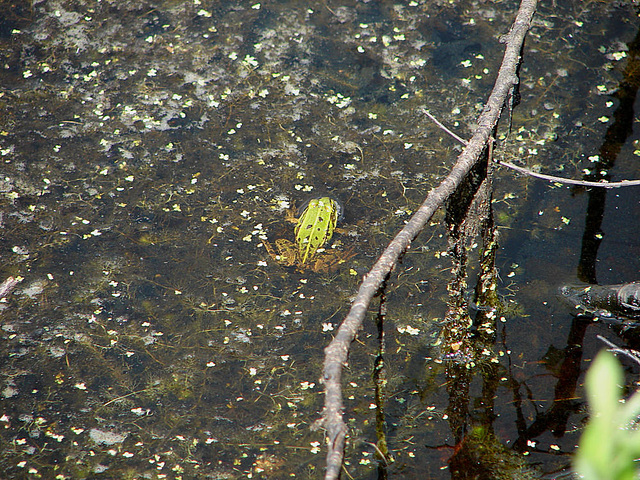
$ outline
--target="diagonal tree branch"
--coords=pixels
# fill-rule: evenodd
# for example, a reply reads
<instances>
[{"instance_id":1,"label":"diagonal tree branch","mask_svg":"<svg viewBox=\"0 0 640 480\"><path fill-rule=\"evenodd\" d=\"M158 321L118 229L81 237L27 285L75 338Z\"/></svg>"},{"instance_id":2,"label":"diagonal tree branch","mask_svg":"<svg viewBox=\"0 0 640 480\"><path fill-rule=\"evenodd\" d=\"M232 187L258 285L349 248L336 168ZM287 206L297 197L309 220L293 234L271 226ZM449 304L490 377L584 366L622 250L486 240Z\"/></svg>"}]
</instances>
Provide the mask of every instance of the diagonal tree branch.
<instances>
[{"instance_id":1,"label":"diagonal tree branch","mask_svg":"<svg viewBox=\"0 0 640 480\"><path fill-rule=\"evenodd\" d=\"M470 170L479 160L497 124L506 100L520 81L517 75L525 36L530 26L537 2L536 0L522 0L515 20L508 34L501 39L506 46L502 63L493 89L483 111L478 120L478 127L454 165L450 173L437 187L430 191L423 203L405 226L390 243L369 272L364 278L350 311L341 324L335 337L325 350L324 370L322 380L325 386L325 408L320 422L326 429L328 452L327 450L325 479L337 479L341 471L347 427L342 417L343 407L341 385L343 367L346 363L350 346L363 322L365 314L371 301L403 253L407 251L411 244L435 212L463 181Z\"/></svg>"}]
</instances>

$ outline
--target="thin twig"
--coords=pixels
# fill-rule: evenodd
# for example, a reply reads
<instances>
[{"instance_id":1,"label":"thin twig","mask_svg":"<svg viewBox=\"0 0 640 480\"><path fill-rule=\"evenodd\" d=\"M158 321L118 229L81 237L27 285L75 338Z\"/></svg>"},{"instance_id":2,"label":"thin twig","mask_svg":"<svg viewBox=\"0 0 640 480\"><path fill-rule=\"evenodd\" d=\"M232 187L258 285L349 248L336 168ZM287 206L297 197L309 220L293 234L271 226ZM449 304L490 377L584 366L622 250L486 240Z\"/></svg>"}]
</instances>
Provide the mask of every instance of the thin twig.
<instances>
[{"instance_id":1,"label":"thin twig","mask_svg":"<svg viewBox=\"0 0 640 480\"><path fill-rule=\"evenodd\" d=\"M473 136L457 159L448 176L435 188L431 190L422 204L405 226L390 243L363 280L349 312L341 324L333 340L325 350L324 370L322 380L325 387L325 407L321 421L316 424L325 426L327 438L327 450L325 480L338 479L342 465L347 427L342 416L343 405L341 388L342 370L346 363L350 346L363 322L365 314L371 301L403 253L407 251L413 241L436 211L462 183L475 164L479 162L498 122L507 97L519 80L517 74L517 68L521 60L520 53L537 4L536 0L522 0L515 20L508 34L504 37L506 45L504 56L495 84L483 111L478 120L478 127Z\"/></svg>"},{"instance_id":2,"label":"thin twig","mask_svg":"<svg viewBox=\"0 0 640 480\"><path fill-rule=\"evenodd\" d=\"M380 449L377 444L369 442L364 441L363 443L364 443L373 447L380 457L384 463L385 465L389 465L390 463L389 459L387 457Z\"/></svg>"},{"instance_id":3,"label":"thin twig","mask_svg":"<svg viewBox=\"0 0 640 480\"><path fill-rule=\"evenodd\" d=\"M522 167L510 163L500 159L497 164L502 165L524 174L534 177L550 181L560 183L592 187L611 188L617 188L629 186L636 186L640 185L640 180L625 180L618 182L609 182L603 181L599 182L576 180L563 178L534 172Z\"/></svg>"},{"instance_id":4,"label":"thin twig","mask_svg":"<svg viewBox=\"0 0 640 480\"><path fill-rule=\"evenodd\" d=\"M147 388L129 393L115 398L103 404L102 407L105 407L113 403L127 398L131 396L151 390L156 387L150 387L152 388Z\"/></svg>"},{"instance_id":5,"label":"thin twig","mask_svg":"<svg viewBox=\"0 0 640 480\"><path fill-rule=\"evenodd\" d=\"M558 183L592 187L611 188L617 188L629 186L640 185L640 180L625 180L618 182L608 182L604 181L596 182L568 179L560 177L538 173L503 160L496 160L498 164L512 169L521 173L534 177ZM436 125L463 145L467 145L468 142L453 132L438 120L427 110L423 110L423 113L429 117Z\"/></svg>"},{"instance_id":6,"label":"thin twig","mask_svg":"<svg viewBox=\"0 0 640 480\"><path fill-rule=\"evenodd\" d=\"M423 109L423 113L429 117L434 123L456 140L460 143L466 146L468 143L468 141L459 136L443 124L427 110Z\"/></svg>"},{"instance_id":7,"label":"thin twig","mask_svg":"<svg viewBox=\"0 0 640 480\"><path fill-rule=\"evenodd\" d=\"M632 349L619 347L604 337L600 335L596 335L597 338L606 344L610 347L608 350L613 353L616 353L624 355L628 357L640 365L640 352Z\"/></svg>"}]
</instances>

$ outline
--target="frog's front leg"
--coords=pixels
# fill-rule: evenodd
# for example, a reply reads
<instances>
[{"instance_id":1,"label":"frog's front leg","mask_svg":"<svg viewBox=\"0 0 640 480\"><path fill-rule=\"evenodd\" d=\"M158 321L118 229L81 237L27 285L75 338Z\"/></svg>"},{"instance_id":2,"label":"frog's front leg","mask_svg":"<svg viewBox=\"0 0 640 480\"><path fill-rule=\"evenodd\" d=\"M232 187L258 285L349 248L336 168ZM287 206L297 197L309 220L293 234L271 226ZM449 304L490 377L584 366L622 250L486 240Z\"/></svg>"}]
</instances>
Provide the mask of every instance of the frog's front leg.
<instances>
[{"instance_id":1,"label":"frog's front leg","mask_svg":"<svg viewBox=\"0 0 640 480\"><path fill-rule=\"evenodd\" d=\"M285 218L285 222L286 221L290 223L297 224L299 220L296 216L296 212L295 208L290 208L286 210Z\"/></svg>"},{"instance_id":2,"label":"frog's front leg","mask_svg":"<svg viewBox=\"0 0 640 480\"><path fill-rule=\"evenodd\" d=\"M277 255L271 244L265 239L262 242L268 255L274 260L277 260Z\"/></svg>"},{"instance_id":3,"label":"frog's front leg","mask_svg":"<svg viewBox=\"0 0 640 480\"><path fill-rule=\"evenodd\" d=\"M284 239L278 239L275 241L278 254L277 258L279 262L287 266L291 266L297 263L298 257L298 253L297 246L293 243L288 240Z\"/></svg>"}]
</instances>

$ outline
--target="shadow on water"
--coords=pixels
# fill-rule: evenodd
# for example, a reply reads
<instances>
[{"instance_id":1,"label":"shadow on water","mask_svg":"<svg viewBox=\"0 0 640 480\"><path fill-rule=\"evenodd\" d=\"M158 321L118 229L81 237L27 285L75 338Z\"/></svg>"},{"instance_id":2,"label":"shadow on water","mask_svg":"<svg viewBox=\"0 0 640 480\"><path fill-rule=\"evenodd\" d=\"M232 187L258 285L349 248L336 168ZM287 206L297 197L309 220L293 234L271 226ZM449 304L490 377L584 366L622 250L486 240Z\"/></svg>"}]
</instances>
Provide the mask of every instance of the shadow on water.
<instances>
[{"instance_id":1,"label":"shadow on water","mask_svg":"<svg viewBox=\"0 0 640 480\"><path fill-rule=\"evenodd\" d=\"M623 78L616 92L611 96L619 101L613 115L613 122L607 130L597 159L594 163L590 173L584 176L584 180L593 181L608 181L611 177L610 173L622 148L633 133L634 120L636 116L635 107L638 89L640 85L640 30L634 39L629 45L628 55L629 59L623 73ZM598 248L603 238L602 224L605 212L607 190L602 188L591 188L588 192L588 199L585 224L577 276L579 280L591 284L596 284L596 265Z\"/></svg>"}]
</instances>

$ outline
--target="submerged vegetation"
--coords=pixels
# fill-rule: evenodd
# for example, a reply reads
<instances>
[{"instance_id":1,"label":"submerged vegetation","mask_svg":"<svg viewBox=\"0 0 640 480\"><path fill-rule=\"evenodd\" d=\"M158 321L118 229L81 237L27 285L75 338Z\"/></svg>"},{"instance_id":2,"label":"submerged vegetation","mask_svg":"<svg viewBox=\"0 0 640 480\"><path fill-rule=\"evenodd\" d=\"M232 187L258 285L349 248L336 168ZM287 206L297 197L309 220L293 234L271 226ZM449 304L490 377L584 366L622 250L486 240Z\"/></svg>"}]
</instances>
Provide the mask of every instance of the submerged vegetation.
<instances>
[{"instance_id":1,"label":"submerged vegetation","mask_svg":"<svg viewBox=\"0 0 640 480\"><path fill-rule=\"evenodd\" d=\"M459 146L422 116L425 106L463 137L477 115L499 64L499 37L512 19L514 2L351 2L311 6L304 2L55 1L22 7L2 2L7 15L0 22L0 161L1 276L22 278L17 288L1 301L0 471L10 478L236 478L319 478L323 465L323 434L310 429L322 407L320 376L323 347L330 341L363 274L428 191L445 174ZM346 469L356 478L370 478L382 463L375 452L375 403L385 401L386 447L394 462L384 466L389 476L449 478L452 455L467 445L477 458L506 463L529 474L528 464L546 473L568 465L585 411L563 402L564 424L547 413L567 382L565 366L575 362L574 340L581 325L554 303L557 284L571 276L580 237L581 191L539 184L506 172L496 175L493 205L499 235L492 247L500 273L496 297L509 308L488 311L472 297L461 315L496 315L497 330L476 332L487 344L473 364L461 354L443 357L439 348L452 266L447 225L440 219L415 241L387 286L385 389L374 394L371 377L378 333L370 321L359 335L346 376L345 406L351 427ZM511 132L501 130L499 155L529 167L576 177L591 167L617 103L613 97L638 21L631 4L593 1L542 6L530 36L522 72L521 104L514 112ZM333 192L345 202L343 231L333 233L333 209L324 234L308 246L337 253L339 268L299 268L282 263L266 247L282 238L299 247L286 212L319 192ZM608 267L622 278L602 278L608 283L621 283L638 270L637 239L622 213L610 220L616 232L615 246L602 242ZM475 426L459 445L454 442L450 398L465 399ZM640 143L636 133L623 146L621 155L637 159ZM460 382L443 390L446 370L460 367ZM611 168L621 178L635 178L632 161ZM476 239L460 246L477 259ZM583 26L598 24L597 32L585 36ZM472 294L461 290L461 307ZM468 278L482 273L470 266Z\"/></svg>"}]
</instances>

